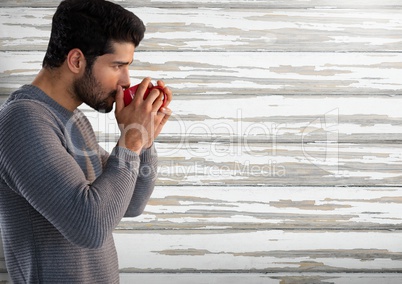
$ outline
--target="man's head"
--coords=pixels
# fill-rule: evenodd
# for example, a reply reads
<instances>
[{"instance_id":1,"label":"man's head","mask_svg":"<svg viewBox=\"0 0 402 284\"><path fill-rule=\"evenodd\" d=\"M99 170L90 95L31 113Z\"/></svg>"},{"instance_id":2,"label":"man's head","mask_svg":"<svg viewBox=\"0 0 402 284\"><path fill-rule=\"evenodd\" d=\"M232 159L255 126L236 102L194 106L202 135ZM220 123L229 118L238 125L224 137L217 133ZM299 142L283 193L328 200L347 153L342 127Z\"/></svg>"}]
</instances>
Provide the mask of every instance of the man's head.
<instances>
[{"instance_id":1,"label":"man's head","mask_svg":"<svg viewBox=\"0 0 402 284\"><path fill-rule=\"evenodd\" d=\"M131 12L116 4L103 0L62 0L53 17L51 36L46 54L43 61L43 68L51 70L66 64L75 78L68 89L76 101L85 103L97 110L107 112L111 111L117 90L119 85L126 89L130 84L128 70L128 65L132 62L134 50L144 37L145 27L142 21Z\"/></svg>"},{"instance_id":2,"label":"man's head","mask_svg":"<svg viewBox=\"0 0 402 284\"><path fill-rule=\"evenodd\" d=\"M70 50L77 48L81 50L85 57L87 65L87 68L91 68L93 63L97 57L109 53L113 53L113 48L112 43L115 42L121 43L132 42L136 48L144 36L145 28L144 24L139 18L129 11L116 4L102 0L64 0L59 5L53 17L51 34L48 48L43 63L43 68L56 68L61 66L65 60Z\"/></svg>"}]
</instances>

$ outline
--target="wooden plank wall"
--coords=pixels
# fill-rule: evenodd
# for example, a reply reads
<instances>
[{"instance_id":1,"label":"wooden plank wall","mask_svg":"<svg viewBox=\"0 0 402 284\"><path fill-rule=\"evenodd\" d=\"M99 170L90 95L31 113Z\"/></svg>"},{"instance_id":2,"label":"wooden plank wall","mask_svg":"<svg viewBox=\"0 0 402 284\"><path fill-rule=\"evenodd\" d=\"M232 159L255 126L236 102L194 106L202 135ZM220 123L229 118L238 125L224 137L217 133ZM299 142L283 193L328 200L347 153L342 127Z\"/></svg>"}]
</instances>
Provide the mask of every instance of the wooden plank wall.
<instances>
[{"instance_id":1,"label":"wooden plank wall","mask_svg":"<svg viewBox=\"0 0 402 284\"><path fill-rule=\"evenodd\" d=\"M139 1L121 0L115 1L136 13L147 25L146 37L137 50L131 72L132 84L147 76L164 79L174 92L173 117L156 142L160 156L159 177L154 195L141 218L123 220L115 233L120 262L122 283L317 283L400 283L402 276L402 111L402 2L396 0L340 1L314 0L297 1L199 0ZM0 4L0 101L22 84L29 83L40 68L50 31L51 17L59 1L3 0ZM84 106L84 110L93 124L102 145L110 150L115 144L118 132L112 115L100 115ZM2 259L3 278L7 279Z\"/></svg>"}]
</instances>

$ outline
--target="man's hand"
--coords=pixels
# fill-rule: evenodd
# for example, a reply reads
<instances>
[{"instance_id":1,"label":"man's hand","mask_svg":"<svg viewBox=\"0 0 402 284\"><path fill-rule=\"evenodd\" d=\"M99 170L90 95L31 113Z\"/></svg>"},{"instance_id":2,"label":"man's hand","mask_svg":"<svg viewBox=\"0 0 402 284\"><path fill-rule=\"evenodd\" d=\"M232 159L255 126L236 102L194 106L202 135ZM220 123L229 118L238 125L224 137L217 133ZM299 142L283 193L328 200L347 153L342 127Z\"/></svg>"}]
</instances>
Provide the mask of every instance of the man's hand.
<instances>
[{"instance_id":1,"label":"man's hand","mask_svg":"<svg viewBox=\"0 0 402 284\"><path fill-rule=\"evenodd\" d=\"M145 78L140 84L132 101L128 106L124 107L123 90L119 85L116 100L115 116L121 132L121 136L119 140L118 145L129 149L139 154L143 148L150 148L154 140L160 133L163 127L171 115L171 111L168 107L172 99L172 93L168 87L166 87L163 81L158 81L157 85L163 88L162 92L158 89L153 89L144 101L144 95L147 88L152 87L151 80L150 78ZM163 92L166 93L166 101L165 106L161 108L163 102Z\"/></svg>"}]
</instances>

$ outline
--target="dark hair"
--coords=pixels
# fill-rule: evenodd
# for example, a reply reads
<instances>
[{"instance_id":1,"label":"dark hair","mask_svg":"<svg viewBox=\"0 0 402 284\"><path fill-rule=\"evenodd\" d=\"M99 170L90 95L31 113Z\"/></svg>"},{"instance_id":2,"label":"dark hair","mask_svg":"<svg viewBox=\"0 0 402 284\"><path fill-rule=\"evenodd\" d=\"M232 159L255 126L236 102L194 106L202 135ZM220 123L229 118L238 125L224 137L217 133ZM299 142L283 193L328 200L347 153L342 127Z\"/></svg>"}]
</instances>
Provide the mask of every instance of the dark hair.
<instances>
[{"instance_id":1,"label":"dark hair","mask_svg":"<svg viewBox=\"0 0 402 284\"><path fill-rule=\"evenodd\" d=\"M65 60L70 50L77 48L82 51L87 61L87 68L90 68L98 56L109 53L113 53L112 42L132 42L137 47L144 36L145 31L145 27L142 21L133 13L116 4L103 0L63 0L58 7L53 17L52 24L51 34L47 50L43 62L43 68L56 68L61 66Z\"/></svg>"}]
</instances>

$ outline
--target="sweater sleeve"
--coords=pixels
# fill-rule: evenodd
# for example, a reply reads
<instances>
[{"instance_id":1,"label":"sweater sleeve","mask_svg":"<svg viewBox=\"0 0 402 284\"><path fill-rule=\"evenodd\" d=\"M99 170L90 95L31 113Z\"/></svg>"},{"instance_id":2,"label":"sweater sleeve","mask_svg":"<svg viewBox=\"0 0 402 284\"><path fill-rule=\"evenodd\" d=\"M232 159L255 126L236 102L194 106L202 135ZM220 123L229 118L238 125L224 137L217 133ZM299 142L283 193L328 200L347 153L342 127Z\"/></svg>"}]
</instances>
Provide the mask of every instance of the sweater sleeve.
<instances>
[{"instance_id":1,"label":"sweater sleeve","mask_svg":"<svg viewBox=\"0 0 402 284\"><path fill-rule=\"evenodd\" d=\"M157 176L157 153L154 144L149 149L143 150L140 156L140 163L139 172L134 192L128 208L124 216L125 217L135 217L140 215L144 212L145 207L149 200L154 188L155 183Z\"/></svg>"},{"instance_id":2,"label":"sweater sleeve","mask_svg":"<svg viewBox=\"0 0 402 284\"><path fill-rule=\"evenodd\" d=\"M0 121L0 170L1 178L7 183L9 187L22 197L57 229L70 242L82 247L91 248L101 247L104 242L112 233L126 211L133 195L133 190L137 182L138 173L140 168L140 158L136 153L124 148L116 147L109 157L101 174L93 182L88 181L80 166L68 151L64 138L65 134L54 116L44 107L37 103L20 101L11 104L2 110Z\"/></svg>"}]
</instances>

